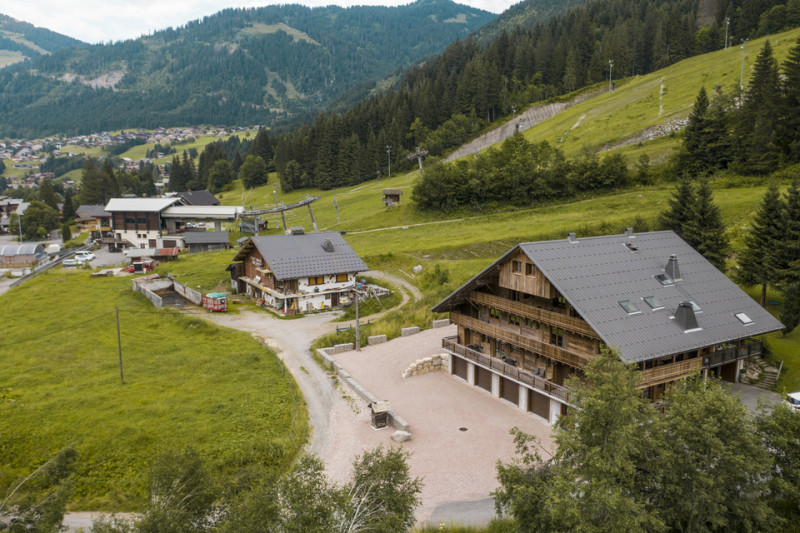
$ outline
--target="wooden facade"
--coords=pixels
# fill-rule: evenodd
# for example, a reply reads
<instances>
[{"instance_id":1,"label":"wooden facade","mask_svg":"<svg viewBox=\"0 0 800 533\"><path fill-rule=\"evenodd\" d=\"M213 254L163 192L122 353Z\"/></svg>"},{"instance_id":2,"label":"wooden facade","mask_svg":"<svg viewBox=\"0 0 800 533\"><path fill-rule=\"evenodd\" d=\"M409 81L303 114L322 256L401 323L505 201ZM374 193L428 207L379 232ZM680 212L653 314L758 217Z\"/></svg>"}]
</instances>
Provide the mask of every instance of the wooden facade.
<instances>
[{"instance_id":1,"label":"wooden facade","mask_svg":"<svg viewBox=\"0 0 800 533\"><path fill-rule=\"evenodd\" d=\"M494 395L551 421L568 412L569 392L565 385L571 375L581 375L586 365L601 353L604 346L601 336L576 311L565 296L561 294L523 251L517 249L486 270L480 280L461 292L460 297L448 306L451 322L459 327L457 337L443 339L443 346L452 356L451 373L475 386L491 391ZM762 353L761 342L742 339L637 363L636 368L641 371L640 389L644 397L655 401L676 381L701 372L711 373L729 381L735 381L742 359ZM494 385L491 377L492 372L498 376Z\"/></svg>"}]
</instances>

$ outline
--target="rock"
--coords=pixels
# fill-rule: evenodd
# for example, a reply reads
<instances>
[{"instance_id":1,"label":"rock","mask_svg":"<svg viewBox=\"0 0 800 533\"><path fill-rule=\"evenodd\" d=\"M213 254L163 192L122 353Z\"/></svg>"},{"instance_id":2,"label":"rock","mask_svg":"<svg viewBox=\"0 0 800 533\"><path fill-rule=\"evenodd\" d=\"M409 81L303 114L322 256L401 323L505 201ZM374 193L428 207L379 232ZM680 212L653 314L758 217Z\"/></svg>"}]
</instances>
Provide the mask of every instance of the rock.
<instances>
[{"instance_id":1,"label":"rock","mask_svg":"<svg viewBox=\"0 0 800 533\"><path fill-rule=\"evenodd\" d=\"M401 443L406 441L411 440L412 436L410 432L399 430L391 434L391 439L397 443Z\"/></svg>"},{"instance_id":2,"label":"rock","mask_svg":"<svg viewBox=\"0 0 800 533\"><path fill-rule=\"evenodd\" d=\"M421 273L423 270L423 269L422 265L418 264L412 268L412 273L416 275Z\"/></svg>"}]
</instances>

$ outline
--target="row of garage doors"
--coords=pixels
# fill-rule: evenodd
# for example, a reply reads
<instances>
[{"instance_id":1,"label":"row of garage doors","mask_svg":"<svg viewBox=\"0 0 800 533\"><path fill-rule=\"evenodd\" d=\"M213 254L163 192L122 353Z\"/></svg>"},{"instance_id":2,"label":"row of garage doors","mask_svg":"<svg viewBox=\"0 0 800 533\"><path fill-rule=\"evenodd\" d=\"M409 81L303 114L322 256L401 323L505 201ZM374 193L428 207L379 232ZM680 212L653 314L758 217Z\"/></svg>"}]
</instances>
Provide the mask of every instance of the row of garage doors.
<instances>
[{"instance_id":1,"label":"row of garage doors","mask_svg":"<svg viewBox=\"0 0 800 533\"><path fill-rule=\"evenodd\" d=\"M533 390L523 386L507 378L500 376L500 397L516 405L519 405L520 394L528 394L528 399L527 403L528 411L548 420L550 415L550 398ZM474 365L475 379L475 385L489 392L492 390L492 372L478 365ZM467 375L468 361L452 355L453 367L453 374L466 381Z\"/></svg>"}]
</instances>

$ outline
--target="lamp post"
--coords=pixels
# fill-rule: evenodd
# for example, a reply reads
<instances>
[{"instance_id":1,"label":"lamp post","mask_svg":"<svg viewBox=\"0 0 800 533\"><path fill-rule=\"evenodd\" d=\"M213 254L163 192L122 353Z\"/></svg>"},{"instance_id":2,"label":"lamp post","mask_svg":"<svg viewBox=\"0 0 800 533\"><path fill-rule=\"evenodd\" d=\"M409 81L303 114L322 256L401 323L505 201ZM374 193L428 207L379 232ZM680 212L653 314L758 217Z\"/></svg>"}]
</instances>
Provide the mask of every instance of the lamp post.
<instances>
[{"instance_id":1,"label":"lamp post","mask_svg":"<svg viewBox=\"0 0 800 533\"><path fill-rule=\"evenodd\" d=\"M728 45L728 31L730 19L731 18L727 17L725 19L726 24L725 41L724 45L724 49L727 49Z\"/></svg>"},{"instance_id":2,"label":"lamp post","mask_svg":"<svg viewBox=\"0 0 800 533\"><path fill-rule=\"evenodd\" d=\"M745 45L747 44L748 40L749 39L743 39L740 47L742 51L741 71L740 74L740 91L743 91L743 71L744 67L745 51Z\"/></svg>"},{"instance_id":3,"label":"lamp post","mask_svg":"<svg viewBox=\"0 0 800 533\"><path fill-rule=\"evenodd\" d=\"M612 88L612 76L613 64L613 60L609 59L609 92L611 92Z\"/></svg>"},{"instance_id":4,"label":"lamp post","mask_svg":"<svg viewBox=\"0 0 800 533\"><path fill-rule=\"evenodd\" d=\"M21 242L23 241L22 232L21 221L22 215L19 213L17 213L18 218L19 238L19 242Z\"/></svg>"},{"instance_id":5,"label":"lamp post","mask_svg":"<svg viewBox=\"0 0 800 533\"><path fill-rule=\"evenodd\" d=\"M278 206L278 200L277 187L277 183L276 183L274 184L273 185L274 189L273 191L275 195L276 205L276 209ZM276 214L275 227L278 228L279 221L278 218L278 211L276 211Z\"/></svg>"},{"instance_id":6,"label":"lamp post","mask_svg":"<svg viewBox=\"0 0 800 533\"><path fill-rule=\"evenodd\" d=\"M355 336L356 338L355 343L355 347L356 351L360 351L360 335L359 312L359 299L358 288L359 284L358 280L354 276L354 293L355 301L356 317Z\"/></svg>"},{"instance_id":7,"label":"lamp post","mask_svg":"<svg viewBox=\"0 0 800 533\"><path fill-rule=\"evenodd\" d=\"M388 158L388 178L391 178L391 146L388 145L386 146Z\"/></svg>"}]
</instances>

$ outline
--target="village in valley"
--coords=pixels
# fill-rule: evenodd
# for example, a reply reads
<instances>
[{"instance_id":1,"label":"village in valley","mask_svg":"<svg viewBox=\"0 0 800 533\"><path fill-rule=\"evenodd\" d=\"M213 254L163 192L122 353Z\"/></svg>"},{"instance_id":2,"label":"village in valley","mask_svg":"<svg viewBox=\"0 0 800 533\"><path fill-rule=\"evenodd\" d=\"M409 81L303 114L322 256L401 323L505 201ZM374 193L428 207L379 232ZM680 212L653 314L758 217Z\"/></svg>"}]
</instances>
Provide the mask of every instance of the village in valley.
<instances>
[{"instance_id":1,"label":"village in valley","mask_svg":"<svg viewBox=\"0 0 800 533\"><path fill-rule=\"evenodd\" d=\"M780 4L782 18L765 8L758 24L745 25L741 2L701 2L687 13L646 0L642 18L612 0L575 1L527 29L499 32L492 25L401 73L390 90L378 84L363 101L344 91L338 109L292 124L257 122L259 104L236 111L250 126L170 126L24 139L0 138L0 421L0 531L286 531L456 532L567 531L794 531L800 514L800 351L800 88L800 30L787 22L800 7ZM694 44L647 60L602 57L620 34L612 30L584 66L563 28L606 27L592 19L594 6L613 6L621 20L650 34L652 20L679 20ZM309 46L326 46L282 22L274 27L251 21L218 47L234 58L239 47L273 36ZM265 103L282 91L297 96L290 81L270 72ZM544 0L525 0L497 20L516 21ZM563 54L559 77L544 80L541 61ZM730 46L731 26L750 38ZM225 15L246 18L257 11L233 9ZM113 104L125 86L104 96Z\"/></svg>"}]
</instances>

